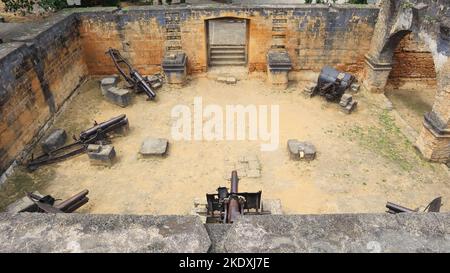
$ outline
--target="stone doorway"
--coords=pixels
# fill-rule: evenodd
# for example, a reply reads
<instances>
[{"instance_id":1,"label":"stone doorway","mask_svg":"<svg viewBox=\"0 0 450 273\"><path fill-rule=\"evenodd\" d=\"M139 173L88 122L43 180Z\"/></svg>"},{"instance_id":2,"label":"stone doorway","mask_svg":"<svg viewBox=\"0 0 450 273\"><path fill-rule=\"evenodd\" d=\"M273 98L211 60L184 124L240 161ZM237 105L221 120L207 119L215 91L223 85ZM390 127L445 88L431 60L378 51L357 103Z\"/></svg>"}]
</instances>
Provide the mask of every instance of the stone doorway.
<instances>
[{"instance_id":1,"label":"stone doorway","mask_svg":"<svg viewBox=\"0 0 450 273\"><path fill-rule=\"evenodd\" d=\"M247 63L247 26L248 24L246 19L232 18L220 18L218 19L211 19L206 22L207 33L208 35L207 41L208 51L208 66L245 66Z\"/></svg>"}]
</instances>

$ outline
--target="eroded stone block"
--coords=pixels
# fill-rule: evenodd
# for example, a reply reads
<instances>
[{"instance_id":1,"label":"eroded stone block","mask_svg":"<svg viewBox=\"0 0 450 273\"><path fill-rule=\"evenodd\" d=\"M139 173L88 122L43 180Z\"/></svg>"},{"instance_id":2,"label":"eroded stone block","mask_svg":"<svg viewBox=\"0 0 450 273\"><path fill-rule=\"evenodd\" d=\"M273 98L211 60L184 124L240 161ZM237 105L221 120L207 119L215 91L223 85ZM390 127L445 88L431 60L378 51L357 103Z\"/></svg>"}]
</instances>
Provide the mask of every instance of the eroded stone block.
<instances>
[{"instance_id":1,"label":"eroded stone block","mask_svg":"<svg viewBox=\"0 0 450 273\"><path fill-rule=\"evenodd\" d=\"M88 147L88 156L92 165L108 166L108 167L112 166L114 162L116 157L116 153L114 147L111 145L100 145L90 144Z\"/></svg>"},{"instance_id":2,"label":"eroded stone block","mask_svg":"<svg viewBox=\"0 0 450 273\"><path fill-rule=\"evenodd\" d=\"M340 103L339 103L341 107L346 107L353 99L352 95L348 94L343 94L341 98Z\"/></svg>"},{"instance_id":3,"label":"eroded stone block","mask_svg":"<svg viewBox=\"0 0 450 273\"><path fill-rule=\"evenodd\" d=\"M290 139L292 140L288 140L288 149L290 156L291 160L303 160L310 161L315 159L316 155L316 149L314 145L308 142L302 142L295 139Z\"/></svg>"},{"instance_id":4,"label":"eroded stone block","mask_svg":"<svg viewBox=\"0 0 450 273\"><path fill-rule=\"evenodd\" d=\"M167 139L159 138L146 138L141 145L140 154L144 156L161 156L166 154L168 147L168 141Z\"/></svg>"},{"instance_id":5,"label":"eroded stone block","mask_svg":"<svg viewBox=\"0 0 450 273\"><path fill-rule=\"evenodd\" d=\"M45 153L49 153L52 151L61 147L65 144L67 137L67 135L64 129L57 129L51 133L41 144L42 149Z\"/></svg>"},{"instance_id":6,"label":"eroded stone block","mask_svg":"<svg viewBox=\"0 0 450 273\"><path fill-rule=\"evenodd\" d=\"M347 114L351 114L356 108L358 103L356 102L358 101L352 101L348 103L347 106L343 107L342 110L343 112Z\"/></svg>"},{"instance_id":7,"label":"eroded stone block","mask_svg":"<svg viewBox=\"0 0 450 273\"><path fill-rule=\"evenodd\" d=\"M119 78L117 75L113 75L103 78L100 82L100 84L102 95L106 95L108 89L117 85Z\"/></svg>"},{"instance_id":8,"label":"eroded stone block","mask_svg":"<svg viewBox=\"0 0 450 273\"><path fill-rule=\"evenodd\" d=\"M131 103L131 94L129 90L117 88L118 87L109 87L111 88L107 89L105 94L104 95L107 100L113 103L122 107L126 107L127 106Z\"/></svg>"}]
</instances>

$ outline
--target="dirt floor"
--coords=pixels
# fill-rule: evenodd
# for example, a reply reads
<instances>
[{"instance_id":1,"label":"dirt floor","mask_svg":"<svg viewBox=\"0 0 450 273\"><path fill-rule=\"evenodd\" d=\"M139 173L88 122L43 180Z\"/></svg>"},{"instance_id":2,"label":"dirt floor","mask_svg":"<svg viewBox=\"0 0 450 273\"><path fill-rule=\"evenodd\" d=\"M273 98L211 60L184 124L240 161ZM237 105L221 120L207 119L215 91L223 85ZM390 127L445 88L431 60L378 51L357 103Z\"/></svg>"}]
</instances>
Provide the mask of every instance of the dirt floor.
<instances>
[{"instance_id":1,"label":"dirt floor","mask_svg":"<svg viewBox=\"0 0 450 273\"><path fill-rule=\"evenodd\" d=\"M206 193L214 193L218 186L230 186L224 177L227 161L237 161L240 156L256 155L262 164L262 176L258 178L241 178L240 191L263 191L263 199L281 199L284 214L352 213L385 212L385 201L392 201L411 208L422 207L437 196L443 196L444 205L441 211L450 211L450 196L449 173L442 165L428 163L422 160L410 142L405 138L392 114L381 106L376 95L357 95L359 110L350 116L340 112L338 105L325 102L322 98L307 99L301 94L302 86L293 84L285 91L272 91L264 81L257 79L242 80L235 85L228 85L205 78L191 79L186 87L180 89L166 85L158 93L158 102L146 101L144 94L136 96L131 106L122 108L104 101L100 92L98 79L94 79L85 84L57 121L54 127L67 129L69 136L90 127L93 121L103 121L124 112L131 122L129 136L112 139L118 156L118 162L110 168L91 166L86 154L54 165L44 167L32 173L18 171L0 190L0 208L23 195L23 190L36 190L63 199L83 189L89 189L90 202L78 211L84 213L154 214L190 214L195 197L203 200ZM195 96L201 96L204 104L280 105L280 144L278 150L271 152L260 152L260 141L173 141L171 137L171 108L178 104L184 104L192 107ZM294 162L289 160L286 146L287 140L293 138L310 141L315 145L318 151L317 159L311 162ZM138 153L142 140L147 136L167 138L170 142L169 156L162 158L140 159Z\"/></svg>"}]
</instances>

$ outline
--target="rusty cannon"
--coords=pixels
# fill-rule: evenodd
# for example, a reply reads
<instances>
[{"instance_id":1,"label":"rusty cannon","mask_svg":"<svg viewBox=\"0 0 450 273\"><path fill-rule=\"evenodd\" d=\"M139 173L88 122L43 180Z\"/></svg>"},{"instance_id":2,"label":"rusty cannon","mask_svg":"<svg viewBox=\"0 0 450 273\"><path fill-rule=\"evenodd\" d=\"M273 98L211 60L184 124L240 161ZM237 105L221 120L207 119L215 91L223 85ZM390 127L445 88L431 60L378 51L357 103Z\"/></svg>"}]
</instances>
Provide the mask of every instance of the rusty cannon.
<instances>
[{"instance_id":1,"label":"rusty cannon","mask_svg":"<svg viewBox=\"0 0 450 273\"><path fill-rule=\"evenodd\" d=\"M74 142L45 153L35 158L33 154L31 155L31 159L24 164L29 171L35 170L41 166L58 162L79 154L86 152L89 144L101 144L108 143L111 134L120 130L126 130L129 124L126 115L123 114L100 123L94 122L94 126L80 133L78 139L74 136Z\"/></svg>"},{"instance_id":2,"label":"rusty cannon","mask_svg":"<svg viewBox=\"0 0 450 273\"><path fill-rule=\"evenodd\" d=\"M391 214L406 213L415 213L419 212L419 209L411 209L391 202L387 202L386 207L388 209L386 212ZM423 212L440 212L440 209L442 205L442 197L437 197L429 203L426 207Z\"/></svg>"},{"instance_id":3,"label":"rusty cannon","mask_svg":"<svg viewBox=\"0 0 450 273\"><path fill-rule=\"evenodd\" d=\"M47 195L42 197L38 195L31 193L26 194L29 199L35 204L35 208L31 212L54 213L71 213L78 209L89 201L87 194L90 192L87 190L83 190L75 195L60 203L55 205L55 199L51 195Z\"/></svg>"},{"instance_id":4,"label":"rusty cannon","mask_svg":"<svg viewBox=\"0 0 450 273\"><path fill-rule=\"evenodd\" d=\"M207 204L207 223L233 223L239 216L250 214L268 214L268 212L264 212L261 208L261 199L262 191L252 193L248 192L239 192L238 189L239 178L236 170L231 172L231 184L230 191L225 187L219 187L216 194L206 194Z\"/></svg>"},{"instance_id":5,"label":"rusty cannon","mask_svg":"<svg viewBox=\"0 0 450 273\"><path fill-rule=\"evenodd\" d=\"M355 81L355 77L349 73L341 72L331 67L325 66L321 71L318 78L317 84L313 91L311 95L314 96L319 95L325 97L327 101L334 102L339 102L339 101L347 89L349 89L354 81Z\"/></svg>"},{"instance_id":6,"label":"rusty cannon","mask_svg":"<svg viewBox=\"0 0 450 273\"><path fill-rule=\"evenodd\" d=\"M161 87L163 80L163 76L159 74L156 74L150 77L144 77L135 69L131 65L120 53L117 49L109 48L106 53L109 54L114 64L119 72L126 81L134 88L136 92L144 92L148 97L148 99L153 100L156 96L154 89Z\"/></svg>"}]
</instances>

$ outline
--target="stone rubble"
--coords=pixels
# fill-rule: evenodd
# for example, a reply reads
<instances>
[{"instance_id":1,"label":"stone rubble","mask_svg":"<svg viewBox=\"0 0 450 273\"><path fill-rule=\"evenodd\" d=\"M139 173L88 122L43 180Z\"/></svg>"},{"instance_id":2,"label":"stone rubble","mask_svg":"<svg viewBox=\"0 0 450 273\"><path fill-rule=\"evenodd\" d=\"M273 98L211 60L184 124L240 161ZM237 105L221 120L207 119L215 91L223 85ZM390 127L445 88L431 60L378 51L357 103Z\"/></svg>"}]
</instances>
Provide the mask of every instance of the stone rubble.
<instances>
[{"instance_id":1,"label":"stone rubble","mask_svg":"<svg viewBox=\"0 0 450 273\"><path fill-rule=\"evenodd\" d=\"M345 93L341 98L339 105L341 106L341 110L345 113L347 114L351 114L356 108L358 104L359 103L355 100L353 100L353 96L351 94Z\"/></svg>"},{"instance_id":2,"label":"stone rubble","mask_svg":"<svg viewBox=\"0 0 450 273\"><path fill-rule=\"evenodd\" d=\"M44 153L49 153L61 147L65 144L67 137L66 131L63 129L56 129L42 142L41 143L41 147Z\"/></svg>"},{"instance_id":3,"label":"stone rubble","mask_svg":"<svg viewBox=\"0 0 450 273\"><path fill-rule=\"evenodd\" d=\"M304 87L303 92L302 92L304 97L307 98L311 98L313 96L313 92L317 85L314 83L310 83Z\"/></svg>"}]
</instances>

